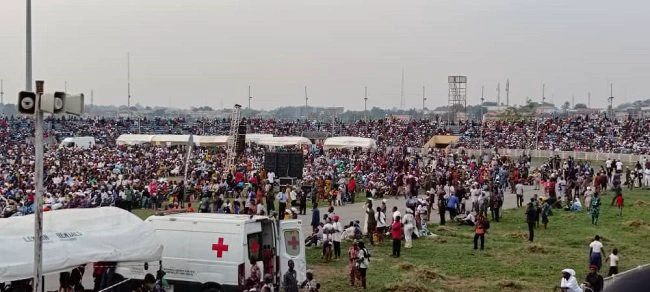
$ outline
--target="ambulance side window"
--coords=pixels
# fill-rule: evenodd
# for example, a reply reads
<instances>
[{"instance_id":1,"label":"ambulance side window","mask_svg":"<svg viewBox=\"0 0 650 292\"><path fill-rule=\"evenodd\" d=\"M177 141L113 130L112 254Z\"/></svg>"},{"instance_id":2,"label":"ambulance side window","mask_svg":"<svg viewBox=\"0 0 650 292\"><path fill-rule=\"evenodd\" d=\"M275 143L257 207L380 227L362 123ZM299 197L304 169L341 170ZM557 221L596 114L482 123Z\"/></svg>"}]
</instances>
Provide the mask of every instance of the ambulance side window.
<instances>
[{"instance_id":1,"label":"ambulance side window","mask_svg":"<svg viewBox=\"0 0 650 292\"><path fill-rule=\"evenodd\" d=\"M301 245L300 240L299 231L294 229L295 230L284 230L284 237L286 253L291 256L298 256L300 253L301 249Z\"/></svg>"},{"instance_id":2,"label":"ambulance side window","mask_svg":"<svg viewBox=\"0 0 650 292\"><path fill-rule=\"evenodd\" d=\"M262 234L263 233L260 232L256 233L248 234L247 238L248 250L248 254L249 260L260 261L264 260L263 259L262 254L263 249L262 240Z\"/></svg>"}]
</instances>

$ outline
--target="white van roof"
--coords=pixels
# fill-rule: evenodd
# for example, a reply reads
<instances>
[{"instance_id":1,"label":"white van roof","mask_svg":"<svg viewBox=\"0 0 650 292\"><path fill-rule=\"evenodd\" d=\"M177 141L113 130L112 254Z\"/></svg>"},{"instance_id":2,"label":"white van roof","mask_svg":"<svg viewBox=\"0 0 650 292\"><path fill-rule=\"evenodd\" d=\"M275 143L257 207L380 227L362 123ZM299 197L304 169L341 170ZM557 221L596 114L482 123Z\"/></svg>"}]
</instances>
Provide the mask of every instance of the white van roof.
<instances>
[{"instance_id":1,"label":"white van roof","mask_svg":"<svg viewBox=\"0 0 650 292\"><path fill-rule=\"evenodd\" d=\"M216 221L224 223L246 223L263 221L267 220L271 220L271 218L266 216L262 216L256 215L252 216L248 215L226 214L218 213L195 213L191 212L189 213L178 213L166 215L155 215L148 218L147 221L154 220L167 220L170 218L182 219L187 220L197 220L205 222L211 222Z\"/></svg>"}]
</instances>

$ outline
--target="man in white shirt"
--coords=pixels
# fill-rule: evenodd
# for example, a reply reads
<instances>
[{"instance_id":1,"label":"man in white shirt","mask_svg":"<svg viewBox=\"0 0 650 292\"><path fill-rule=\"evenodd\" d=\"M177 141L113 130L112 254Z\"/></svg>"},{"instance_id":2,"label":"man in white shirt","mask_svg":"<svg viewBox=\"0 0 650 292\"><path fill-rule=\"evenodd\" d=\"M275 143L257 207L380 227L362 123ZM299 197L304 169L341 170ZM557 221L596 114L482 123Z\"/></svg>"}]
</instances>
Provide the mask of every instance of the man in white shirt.
<instances>
[{"instance_id":1,"label":"man in white shirt","mask_svg":"<svg viewBox=\"0 0 650 292\"><path fill-rule=\"evenodd\" d=\"M330 217L332 217L333 223L332 222L334 232L332 236L333 243L334 247L334 259L340 259L341 253L341 243L342 235L343 231L344 231L339 219L340 219L338 215L334 215Z\"/></svg>"},{"instance_id":2,"label":"man in white shirt","mask_svg":"<svg viewBox=\"0 0 650 292\"><path fill-rule=\"evenodd\" d=\"M572 269L565 269L561 271L563 275L561 281L560 288L565 292L583 292L583 291L578 284L577 280L575 276L575 271Z\"/></svg>"}]
</instances>

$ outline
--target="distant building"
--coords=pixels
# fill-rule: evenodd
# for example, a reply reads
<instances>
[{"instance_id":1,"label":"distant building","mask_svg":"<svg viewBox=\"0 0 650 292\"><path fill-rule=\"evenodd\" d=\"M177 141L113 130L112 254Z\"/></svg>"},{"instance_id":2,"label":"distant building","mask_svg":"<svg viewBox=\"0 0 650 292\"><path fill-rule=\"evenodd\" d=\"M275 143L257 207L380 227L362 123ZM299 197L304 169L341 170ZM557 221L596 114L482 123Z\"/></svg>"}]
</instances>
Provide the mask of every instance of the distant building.
<instances>
[{"instance_id":1,"label":"distant building","mask_svg":"<svg viewBox=\"0 0 650 292\"><path fill-rule=\"evenodd\" d=\"M558 109L553 106L547 105L543 105L535 108L535 114L540 115L550 115L558 113Z\"/></svg>"}]
</instances>

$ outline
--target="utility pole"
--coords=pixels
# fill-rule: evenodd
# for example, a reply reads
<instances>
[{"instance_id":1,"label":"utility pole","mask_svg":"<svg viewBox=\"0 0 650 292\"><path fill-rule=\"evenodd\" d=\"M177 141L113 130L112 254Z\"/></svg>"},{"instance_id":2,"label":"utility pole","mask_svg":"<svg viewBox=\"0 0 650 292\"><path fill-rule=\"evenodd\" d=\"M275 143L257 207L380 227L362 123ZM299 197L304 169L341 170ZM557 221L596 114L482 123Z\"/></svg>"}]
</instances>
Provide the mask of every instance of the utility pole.
<instances>
[{"instance_id":1,"label":"utility pole","mask_svg":"<svg viewBox=\"0 0 650 292\"><path fill-rule=\"evenodd\" d=\"M43 146L42 142L43 134L43 115L40 111L40 97L43 92L42 81L38 83L41 87L39 91L36 95L34 116L35 118L35 137L34 141L35 151L35 172L34 179L36 183L36 187L34 231L34 260L33 273L34 271L33 288L33 292L39 292L43 289L42 276L42 199L43 185L42 181L43 167ZM25 91L32 92L32 45L31 0L26 0L26 86Z\"/></svg>"},{"instance_id":2,"label":"utility pole","mask_svg":"<svg viewBox=\"0 0 650 292\"><path fill-rule=\"evenodd\" d=\"M425 103L427 99L425 93L425 86L423 86L422 89L422 106L423 114L424 116L425 107Z\"/></svg>"},{"instance_id":3,"label":"utility pole","mask_svg":"<svg viewBox=\"0 0 650 292\"><path fill-rule=\"evenodd\" d=\"M91 108L95 107L94 106L94 92L95 91L91 90L91 101L90 99Z\"/></svg>"},{"instance_id":4,"label":"utility pole","mask_svg":"<svg viewBox=\"0 0 650 292\"><path fill-rule=\"evenodd\" d=\"M500 96L500 82L499 82L496 89L497 91L497 106L500 110L501 107Z\"/></svg>"},{"instance_id":5,"label":"utility pole","mask_svg":"<svg viewBox=\"0 0 650 292\"><path fill-rule=\"evenodd\" d=\"M307 117L308 113L308 101L307 86L304 87L305 99L305 115L304 113L305 118Z\"/></svg>"},{"instance_id":6,"label":"utility pole","mask_svg":"<svg viewBox=\"0 0 650 292\"><path fill-rule=\"evenodd\" d=\"M4 105L4 101L3 80L0 80L0 104Z\"/></svg>"},{"instance_id":7,"label":"utility pole","mask_svg":"<svg viewBox=\"0 0 650 292\"><path fill-rule=\"evenodd\" d=\"M509 79L507 79L506 86L506 90L505 88L506 94L506 106L509 107Z\"/></svg>"},{"instance_id":8,"label":"utility pole","mask_svg":"<svg viewBox=\"0 0 650 292\"><path fill-rule=\"evenodd\" d=\"M590 106L591 96L591 92L588 92L588 96L587 107L590 108L591 108Z\"/></svg>"},{"instance_id":9,"label":"utility pole","mask_svg":"<svg viewBox=\"0 0 650 292\"><path fill-rule=\"evenodd\" d=\"M539 151L539 117L536 117L536 150ZM542 106L544 105L545 101L545 84L543 84L542 89Z\"/></svg>"},{"instance_id":10,"label":"utility pole","mask_svg":"<svg viewBox=\"0 0 650 292\"><path fill-rule=\"evenodd\" d=\"M364 101L364 111L365 119L368 120L367 107L367 99L368 101L367 92L367 86L365 86Z\"/></svg>"},{"instance_id":11,"label":"utility pole","mask_svg":"<svg viewBox=\"0 0 650 292\"><path fill-rule=\"evenodd\" d=\"M249 84L248 89L248 108L250 111L251 107L251 102L252 98L251 93L251 87Z\"/></svg>"},{"instance_id":12,"label":"utility pole","mask_svg":"<svg viewBox=\"0 0 650 292\"><path fill-rule=\"evenodd\" d=\"M68 92L67 87L67 81L68 80L64 81L64 92Z\"/></svg>"},{"instance_id":13,"label":"utility pole","mask_svg":"<svg viewBox=\"0 0 650 292\"><path fill-rule=\"evenodd\" d=\"M131 114L131 95L130 72L130 53L127 52L127 97L128 95L127 101L127 105L129 116L130 118Z\"/></svg>"},{"instance_id":14,"label":"utility pole","mask_svg":"<svg viewBox=\"0 0 650 292\"><path fill-rule=\"evenodd\" d=\"M609 110L610 118L613 118L614 114L613 105L613 98L614 100L613 93L613 83L610 83L610 97L608 97L609 105L610 109Z\"/></svg>"},{"instance_id":15,"label":"utility pole","mask_svg":"<svg viewBox=\"0 0 650 292\"><path fill-rule=\"evenodd\" d=\"M404 69L402 68L401 86L400 103L400 109L403 109L404 107Z\"/></svg>"}]
</instances>

